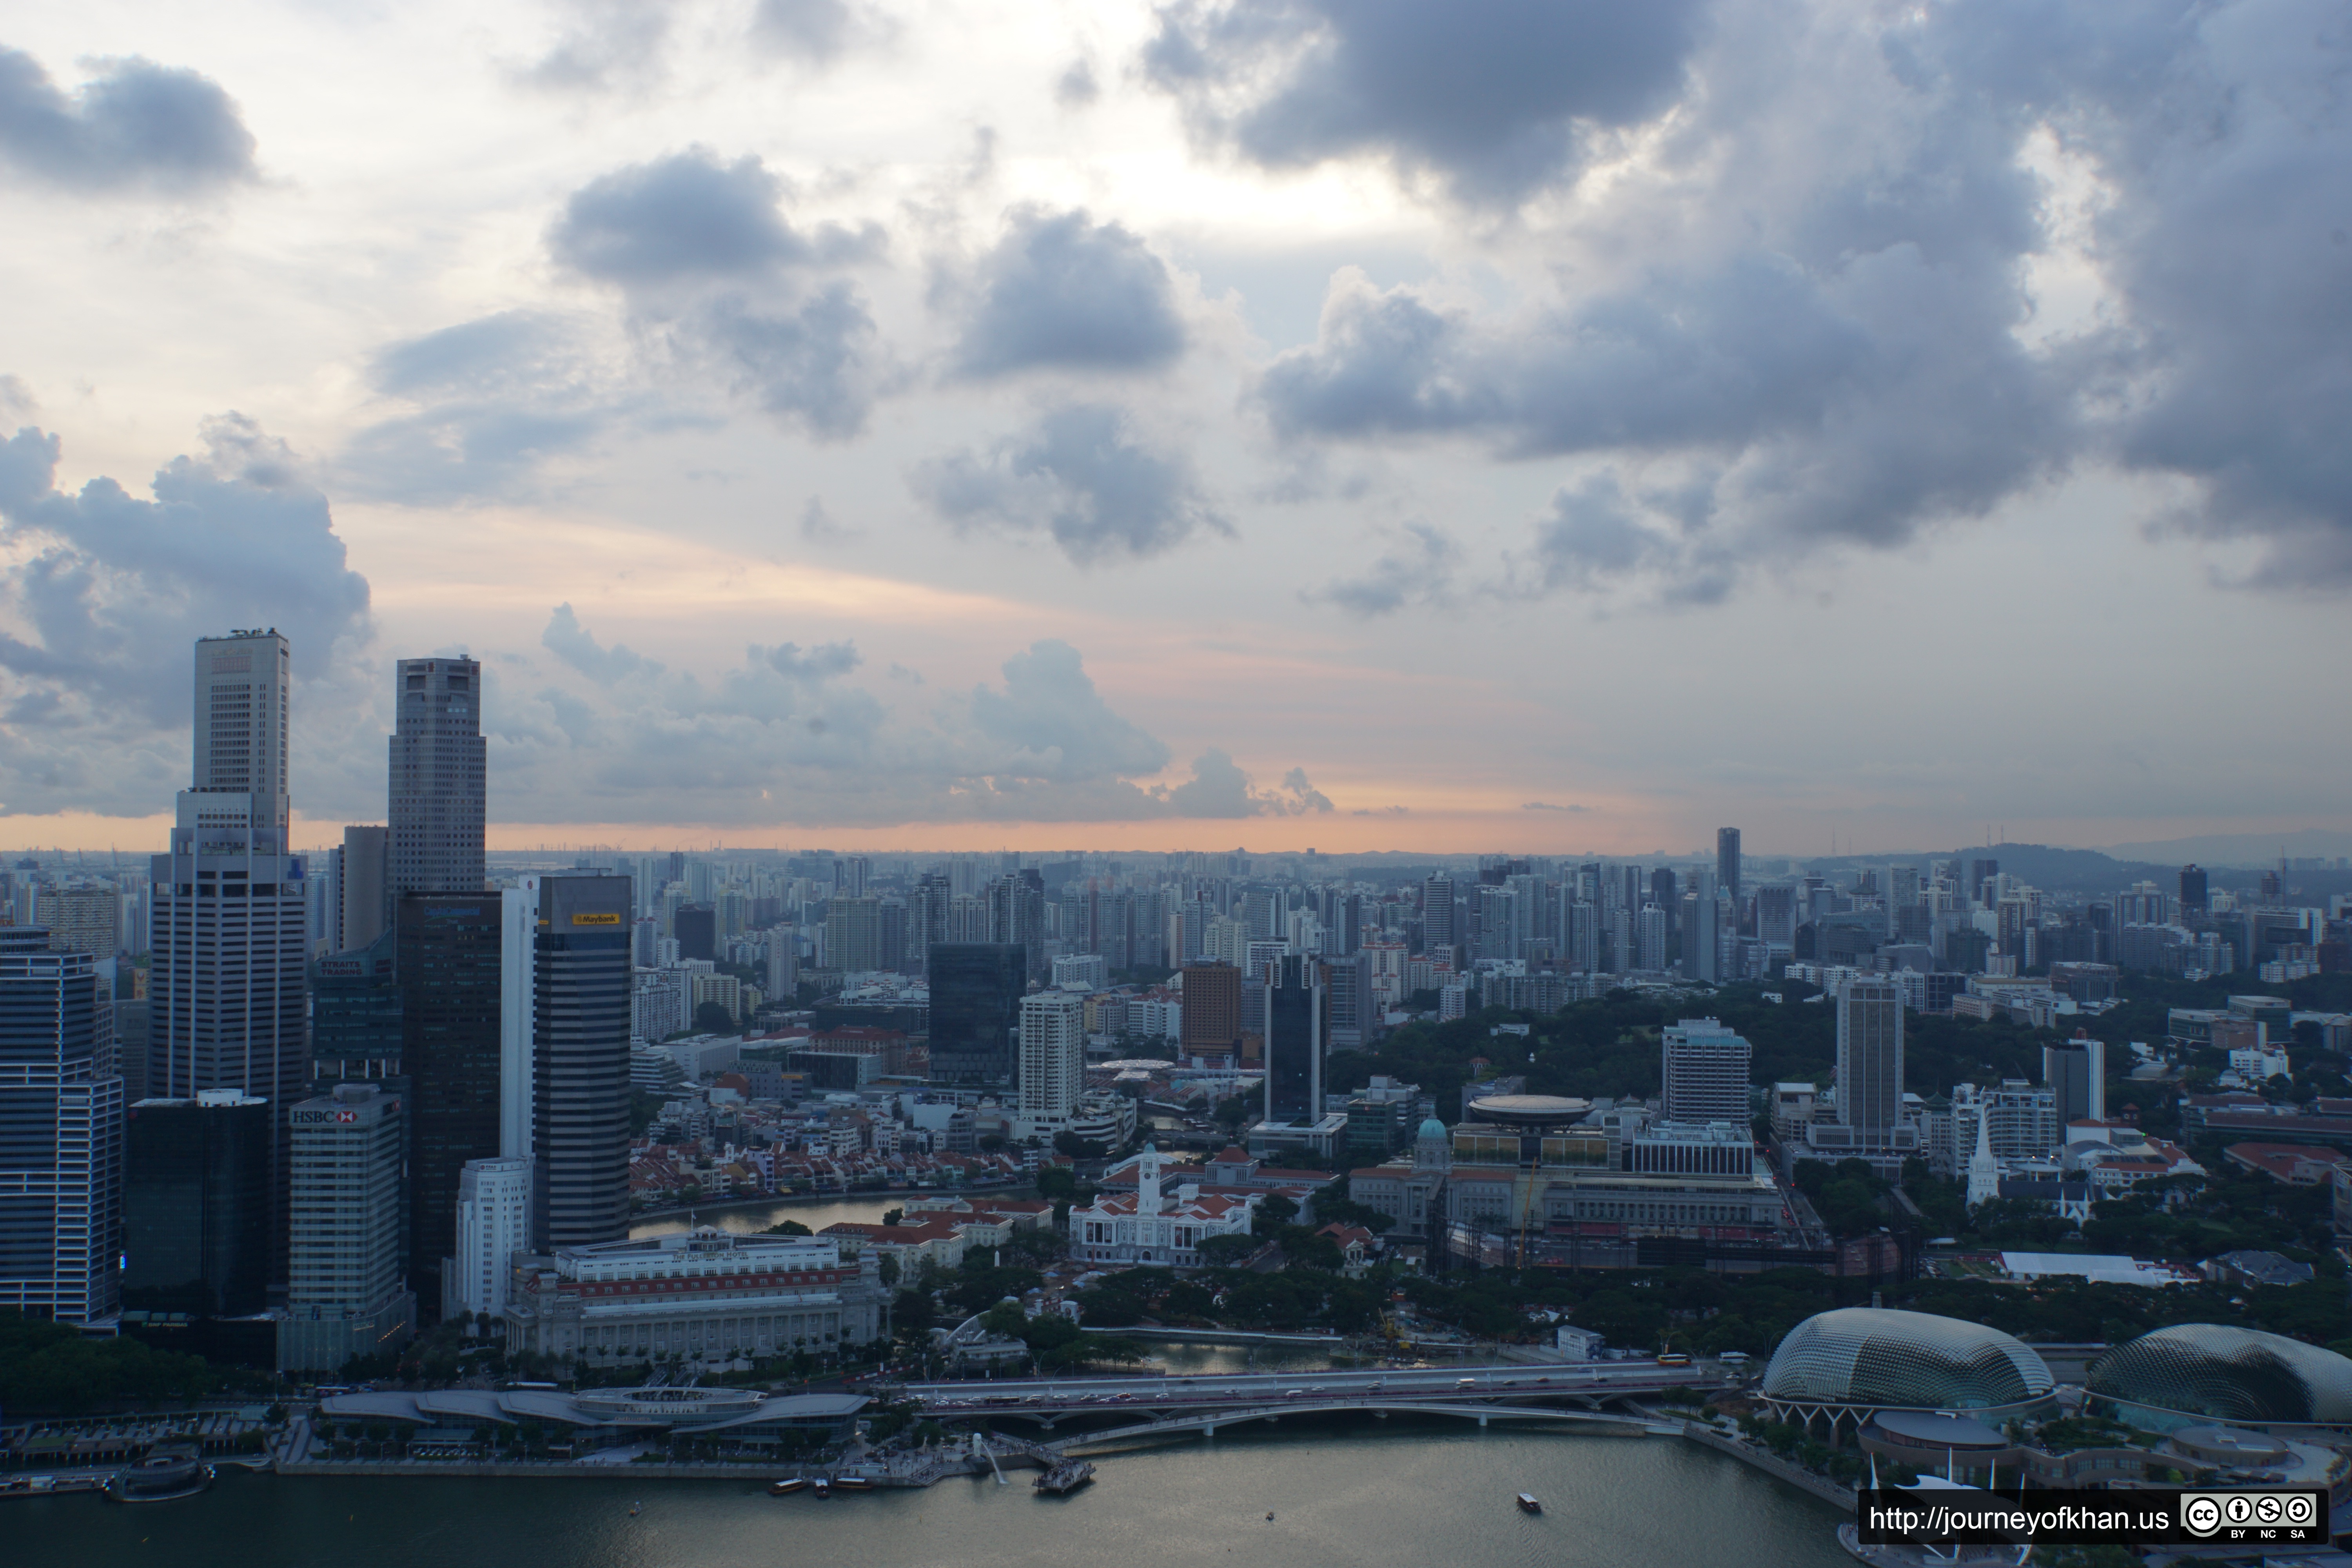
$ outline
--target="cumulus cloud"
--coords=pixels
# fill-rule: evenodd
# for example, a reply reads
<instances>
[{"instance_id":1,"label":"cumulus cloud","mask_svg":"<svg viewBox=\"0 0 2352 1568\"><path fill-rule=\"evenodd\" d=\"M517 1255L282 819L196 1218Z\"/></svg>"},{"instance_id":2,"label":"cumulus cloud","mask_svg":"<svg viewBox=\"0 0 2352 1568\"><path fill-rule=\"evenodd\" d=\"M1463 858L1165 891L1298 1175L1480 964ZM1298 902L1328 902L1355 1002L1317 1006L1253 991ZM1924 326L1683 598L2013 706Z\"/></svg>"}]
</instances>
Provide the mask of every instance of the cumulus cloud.
<instances>
[{"instance_id":1,"label":"cumulus cloud","mask_svg":"<svg viewBox=\"0 0 2352 1568\"><path fill-rule=\"evenodd\" d=\"M136 57L98 61L98 73L68 98L31 55L0 47L0 159L25 174L59 187L80 192L144 191L177 197L255 179L255 142L236 103L217 83L191 70L164 67Z\"/></svg>"},{"instance_id":2,"label":"cumulus cloud","mask_svg":"<svg viewBox=\"0 0 2352 1568\"><path fill-rule=\"evenodd\" d=\"M781 268L859 259L871 250L876 238L827 226L809 237L796 232L781 213L784 184L755 156L724 163L707 149L698 148L597 177L572 195L549 235L550 250L558 261L593 279L631 286L763 274Z\"/></svg>"},{"instance_id":3,"label":"cumulus cloud","mask_svg":"<svg viewBox=\"0 0 2352 1568\"><path fill-rule=\"evenodd\" d=\"M561 91L593 91L635 85L660 73L666 57L674 7L660 0L560 0L564 28L547 52L520 74L530 86Z\"/></svg>"},{"instance_id":4,"label":"cumulus cloud","mask_svg":"<svg viewBox=\"0 0 2352 1568\"><path fill-rule=\"evenodd\" d=\"M176 458L152 477L150 500L103 477L68 495L53 488L62 444L57 436L27 426L0 446L0 801L7 811L93 810L142 815L168 808L171 792L185 786L189 649L194 639L238 626L274 626L289 637L297 678L315 685L334 679L340 656L369 635L369 584L349 567L324 496L303 480L292 452L241 416L207 421L205 455Z\"/></svg>"},{"instance_id":5,"label":"cumulus cloud","mask_svg":"<svg viewBox=\"0 0 2352 1568\"><path fill-rule=\"evenodd\" d=\"M1065 642L1047 638L1005 662L1002 690L981 685L971 695L971 720L983 735L1016 748L1023 770L1045 777L1083 779L1157 774L1171 757L1167 746L1110 710L1084 671L1078 651Z\"/></svg>"},{"instance_id":6,"label":"cumulus cloud","mask_svg":"<svg viewBox=\"0 0 2352 1568\"><path fill-rule=\"evenodd\" d=\"M611 356L592 347L598 330L592 321L557 312L516 310L494 314L385 346L367 364L367 380L385 405L381 416L355 431L337 458L338 476L360 493L417 504L526 492L548 459L583 449L643 408L645 395L629 388Z\"/></svg>"},{"instance_id":7,"label":"cumulus cloud","mask_svg":"<svg viewBox=\"0 0 2352 1568\"><path fill-rule=\"evenodd\" d=\"M1398 0L1180 0L1160 8L1160 30L1143 54L1147 79L1179 98L1194 134L1270 167L1297 166L1359 155L1384 156L1408 175L1433 174L1458 195L1479 201L1515 199L1572 168L1591 132L1646 121L1675 100L1703 7L1700 0L1654 0L1633 6L1608 0L1458 0L1442 6Z\"/></svg>"},{"instance_id":8,"label":"cumulus cloud","mask_svg":"<svg viewBox=\"0 0 2352 1568\"><path fill-rule=\"evenodd\" d=\"M879 229L823 225L803 234L784 216L785 185L755 157L725 163L706 149L697 149L602 175L573 194L547 235L550 254L572 272L621 289L633 336L669 371L688 379L716 378L740 396L823 439L846 439L861 432L886 372L877 331L862 292L837 270L876 259L884 243Z\"/></svg>"},{"instance_id":9,"label":"cumulus cloud","mask_svg":"<svg viewBox=\"0 0 2352 1568\"><path fill-rule=\"evenodd\" d=\"M619 644L605 648L579 621L571 605L565 602L555 608L541 637L541 645L572 668L602 685L639 675L660 676L664 667Z\"/></svg>"},{"instance_id":10,"label":"cumulus cloud","mask_svg":"<svg viewBox=\"0 0 2352 1568\"><path fill-rule=\"evenodd\" d=\"M755 661L763 659L772 668L791 679L812 683L848 673L864 662L853 642L844 641L819 645L804 651L790 641L772 647L751 647L751 656Z\"/></svg>"},{"instance_id":11,"label":"cumulus cloud","mask_svg":"<svg viewBox=\"0 0 2352 1568\"><path fill-rule=\"evenodd\" d=\"M1096 225L1083 210L1056 214L1029 207L1013 213L1009 232L979 266L977 305L963 329L954 359L960 374L982 378L1041 367L1077 370L1141 370L1166 363L1183 353L1186 338L1167 266L1138 237L1116 223Z\"/></svg>"},{"instance_id":12,"label":"cumulus cloud","mask_svg":"<svg viewBox=\"0 0 2352 1568\"><path fill-rule=\"evenodd\" d=\"M1186 459L1138 436L1126 411L1109 405L1079 404L1049 410L1025 434L999 442L985 454L969 450L925 462L909 476L916 492L959 529L992 525L1016 531L1045 531L1078 565L1159 555L1201 531L1231 534L1231 527L1203 495Z\"/></svg>"},{"instance_id":13,"label":"cumulus cloud","mask_svg":"<svg viewBox=\"0 0 2352 1568\"><path fill-rule=\"evenodd\" d=\"M843 0L761 0L753 15L751 36L756 46L811 67L829 65L854 47L887 37L891 28L887 18L873 7Z\"/></svg>"},{"instance_id":14,"label":"cumulus cloud","mask_svg":"<svg viewBox=\"0 0 2352 1568\"><path fill-rule=\"evenodd\" d=\"M494 767L503 784L555 819L879 825L914 821L1115 821L1303 814L1334 809L1298 768L1264 791L1220 748L1203 751L1185 776L1161 783L1171 749L1103 698L1074 647L1045 638L1006 658L999 678L960 692L931 692L914 673L893 662L883 685L888 702L856 679L864 658L849 643L755 645L714 680L664 670L621 647L604 645L563 605L542 640L568 668L495 715Z\"/></svg>"},{"instance_id":15,"label":"cumulus cloud","mask_svg":"<svg viewBox=\"0 0 2352 1568\"><path fill-rule=\"evenodd\" d=\"M1671 600L1717 599L1759 564L1797 561L1822 546L1901 547L2089 462L2113 462L2194 482L2175 527L2266 544L2252 583L2305 586L2352 584L2352 468L2339 437L2352 407L2352 109L2339 91L2348 45L2316 0L2227 4L2191 13L2164 0L2090 8L2037 0L1850 16L1792 34L1771 8L1726 0L1675 76L1686 86L1673 131L1557 234L1552 288L1499 307L1426 286L1381 289L1351 270L1334 278L1316 339L1268 364L1254 395L1273 429L1292 443L1468 444L1505 462L1569 461L1571 477L1510 563L1510 592L1652 585ZM1290 40L1307 8L1228 5L1169 11L1155 68L1171 83L1234 78L1245 24ZM1410 580L1400 554L1316 596L1376 613ZM2096 301L2071 320L2052 314L2045 267L2087 279ZM2053 156L2090 192L2075 235L2050 184ZM1265 74L1244 108L1279 104L1305 66ZM1325 72L1347 51L1335 25L1314 20ZM1376 106L1385 135L1409 139L1413 108Z\"/></svg>"},{"instance_id":16,"label":"cumulus cloud","mask_svg":"<svg viewBox=\"0 0 2352 1568\"><path fill-rule=\"evenodd\" d=\"M1302 591L1301 597L1310 602L1328 602L1356 615L1369 616L1389 614L1409 604L1436 603L1449 596L1457 546L1444 531L1426 524L1407 523L1398 546L1382 552L1362 574L1334 578L1318 589Z\"/></svg>"}]
</instances>

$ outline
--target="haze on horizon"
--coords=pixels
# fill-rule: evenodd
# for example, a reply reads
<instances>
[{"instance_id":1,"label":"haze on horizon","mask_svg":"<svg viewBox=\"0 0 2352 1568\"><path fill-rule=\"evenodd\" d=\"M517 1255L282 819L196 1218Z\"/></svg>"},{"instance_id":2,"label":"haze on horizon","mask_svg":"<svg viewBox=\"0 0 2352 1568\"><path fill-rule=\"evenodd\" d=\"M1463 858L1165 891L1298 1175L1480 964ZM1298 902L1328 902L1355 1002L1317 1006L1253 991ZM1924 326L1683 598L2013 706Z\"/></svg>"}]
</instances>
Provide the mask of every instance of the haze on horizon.
<instances>
[{"instance_id":1,"label":"haze on horizon","mask_svg":"<svg viewBox=\"0 0 2352 1568\"><path fill-rule=\"evenodd\" d=\"M1574 853L1698 852L1727 823L1760 855L1948 850L1996 837L2093 847L2242 838L2344 853L2352 737L2329 693L2352 651L2352 141L2340 8L2309 0L1994 0L1898 7L1832 0L1461 0L1448 6L1273 0L1008 6L888 0L561 0L367 9L235 0L200 9L96 0L18 13L0 36L0 294L15 306L0 351L0 840L25 846L155 847L189 768L189 647L196 635L274 625L294 643L297 840L382 816L394 658L462 650L485 661L493 848L553 844Z\"/></svg>"}]
</instances>

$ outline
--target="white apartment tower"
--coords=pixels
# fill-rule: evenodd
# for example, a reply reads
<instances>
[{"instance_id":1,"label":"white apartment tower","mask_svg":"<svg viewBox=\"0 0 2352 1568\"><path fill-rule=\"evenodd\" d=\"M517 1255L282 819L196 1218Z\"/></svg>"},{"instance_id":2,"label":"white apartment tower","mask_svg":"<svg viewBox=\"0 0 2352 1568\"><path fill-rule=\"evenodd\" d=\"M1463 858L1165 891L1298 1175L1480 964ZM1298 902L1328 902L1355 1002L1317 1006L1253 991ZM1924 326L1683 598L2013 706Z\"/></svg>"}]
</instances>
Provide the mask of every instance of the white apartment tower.
<instances>
[{"instance_id":1,"label":"white apartment tower","mask_svg":"<svg viewBox=\"0 0 2352 1568\"><path fill-rule=\"evenodd\" d=\"M1022 1001L1017 1084L1020 1117L1025 1121L1047 1123L1075 1115L1084 1089L1085 996L1071 992L1047 991L1025 996Z\"/></svg>"}]
</instances>

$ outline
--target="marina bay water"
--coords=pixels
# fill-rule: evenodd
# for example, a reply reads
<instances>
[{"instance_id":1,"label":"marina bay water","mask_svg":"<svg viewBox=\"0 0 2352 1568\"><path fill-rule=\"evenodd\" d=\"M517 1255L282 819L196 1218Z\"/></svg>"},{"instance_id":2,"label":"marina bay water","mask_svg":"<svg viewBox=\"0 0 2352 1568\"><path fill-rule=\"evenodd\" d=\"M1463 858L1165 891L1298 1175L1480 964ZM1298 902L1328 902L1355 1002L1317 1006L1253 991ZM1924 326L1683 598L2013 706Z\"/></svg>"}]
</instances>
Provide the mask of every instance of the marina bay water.
<instances>
[{"instance_id":1,"label":"marina bay water","mask_svg":"<svg viewBox=\"0 0 2352 1568\"><path fill-rule=\"evenodd\" d=\"M207 1495L165 1505L110 1505L87 1495L0 1502L7 1562L119 1568L740 1568L835 1563L897 1568L953 1562L965 1568L1195 1568L1222 1561L1258 1568L1413 1568L1438 1563L1501 1568L1611 1568L1706 1563L1712 1568L1851 1568L1834 1538L1835 1510L1736 1461L1675 1439L1507 1433L1430 1422L1303 1419L1100 1458L1095 1484L1065 1499L1033 1494L1028 1472L864 1496L772 1498L754 1483L583 1479L289 1479L229 1471ZM1542 1499L1541 1515L1523 1515L1512 1503L1522 1489Z\"/></svg>"}]
</instances>

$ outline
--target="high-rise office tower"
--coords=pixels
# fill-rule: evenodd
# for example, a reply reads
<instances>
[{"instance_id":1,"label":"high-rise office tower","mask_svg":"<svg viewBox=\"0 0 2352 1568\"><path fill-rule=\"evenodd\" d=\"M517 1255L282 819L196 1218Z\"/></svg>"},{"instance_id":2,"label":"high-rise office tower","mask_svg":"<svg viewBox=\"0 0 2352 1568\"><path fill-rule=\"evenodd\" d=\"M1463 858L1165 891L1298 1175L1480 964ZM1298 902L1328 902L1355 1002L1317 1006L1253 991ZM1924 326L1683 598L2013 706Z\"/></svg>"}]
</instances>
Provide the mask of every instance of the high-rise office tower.
<instances>
[{"instance_id":1,"label":"high-rise office tower","mask_svg":"<svg viewBox=\"0 0 2352 1568\"><path fill-rule=\"evenodd\" d=\"M1564 940L1563 966L1573 973L1597 973L1601 967L1601 924L1598 907L1591 901L1576 900L1568 903L1563 919ZM1571 889L1563 889L1563 900L1570 899Z\"/></svg>"},{"instance_id":2,"label":"high-rise office tower","mask_svg":"<svg viewBox=\"0 0 2352 1568\"><path fill-rule=\"evenodd\" d=\"M1323 1116L1328 997L1320 963L1309 957L1294 954L1282 957L1273 966L1265 994L1264 1121L1274 1124L1311 1125Z\"/></svg>"},{"instance_id":3,"label":"high-rise office tower","mask_svg":"<svg viewBox=\"0 0 2352 1568\"><path fill-rule=\"evenodd\" d=\"M401 1231L404 1133L401 1099L370 1083L346 1082L292 1109L293 1160L289 1283L287 1315L278 1325L278 1363L280 1371L334 1372L355 1355L373 1355L398 1347L414 1332L415 1300L402 1276Z\"/></svg>"},{"instance_id":4,"label":"high-rise office tower","mask_svg":"<svg viewBox=\"0 0 2352 1568\"><path fill-rule=\"evenodd\" d=\"M1662 1120L1679 1122L1727 1121L1745 1126L1749 1118L1752 1051L1748 1041L1714 1018L1685 1019L1662 1031Z\"/></svg>"},{"instance_id":5,"label":"high-rise office tower","mask_svg":"<svg viewBox=\"0 0 2352 1568\"><path fill-rule=\"evenodd\" d=\"M1836 1074L1838 1121L1871 1142L1881 1142L1901 1123L1904 1069L1904 1006L1901 984L1888 979L1859 978L1847 980L1835 994L1837 1042Z\"/></svg>"},{"instance_id":6,"label":"high-rise office tower","mask_svg":"<svg viewBox=\"0 0 2352 1568\"><path fill-rule=\"evenodd\" d=\"M1025 952L1013 943L950 942L935 945L929 952L931 1078L940 1084L973 1088L1005 1088L1014 1081L1023 999L1028 986Z\"/></svg>"},{"instance_id":7,"label":"high-rise office tower","mask_svg":"<svg viewBox=\"0 0 2352 1568\"><path fill-rule=\"evenodd\" d=\"M1743 866L1740 828L1724 826L1717 831L1717 878L1736 910L1741 900Z\"/></svg>"},{"instance_id":8,"label":"high-rise office tower","mask_svg":"<svg viewBox=\"0 0 2352 1568\"><path fill-rule=\"evenodd\" d=\"M540 877L531 967L532 1157L540 1173L543 1222L534 1226L536 1245L557 1247L622 1239L626 1235L628 1186L630 989L629 931L631 889L626 877L580 874Z\"/></svg>"},{"instance_id":9,"label":"high-rise office tower","mask_svg":"<svg viewBox=\"0 0 2352 1568\"><path fill-rule=\"evenodd\" d=\"M348 952L367 948L391 928L391 908L389 857L390 829L383 826L347 825L339 858L340 924L334 951Z\"/></svg>"},{"instance_id":10,"label":"high-rise office tower","mask_svg":"<svg viewBox=\"0 0 2352 1568\"><path fill-rule=\"evenodd\" d=\"M1026 996L1021 1004L1017 1108L1021 1118L1032 1121L1065 1121L1076 1113L1084 1087L1086 1035L1084 1024L1085 996L1076 993L1052 989Z\"/></svg>"},{"instance_id":11,"label":"high-rise office tower","mask_svg":"<svg viewBox=\"0 0 2352 1568\"><path fill-rule=\"evenodd\" d=\"M37 926L0 928L0 1305L31 1317L86 1323L111 1317L119 1308L118 1254L121 1230L124 1098L122 1079L110 1070L110 1022L95 957L86 951L50 951L51 931Z\"/></svg>"},{"instance_id":12,"label":"high-rise office tower","mask_svg":"<svg viewBox=\"0 0 2352 1568\"><path fill-rule=\"evenodd\" d=\"M2185 914L2201 915L2210 911L2208 873L2193 862L2183 867L2179 872L2179 891L2180 907Z\"/></svg>"},{"instance_id":13,"label":"high-rise office tower","mask_svg":"<svg viewBox=\"0 0 2352 1568\"><path fill-rule=\"evenodd\" d=\"M124 1168L124 1297L126 1306L228 1317L250 1315L265 1308L273 1250L271 1168L276 1142L269 1100L233 1089L210 1089L180 1099L142 1099L127 1110Z\"/></svg>"},{"instance_id":14,"label":"high-rise office tower","mask_svg":"<svg viewBox=\"0 0 2352 1568\"><path fill-rule=\"evenodd\" d=\"M283 1279L290 1132L284 1112L306 1093L310 1077L305 1027L305 862L288 849L290 805L287 790L289 649L273 629L203 638L195 644L193 787L178 795L170 851L154 858L147 1097L186 1100L209 1090L228 1089L268 1101L275 1125L268 1171L272 1209L266 1227L271 1279Z\"/></svg>"},{"instance_id":15,"label":"high-rise office tower","mask_svg":"<svg viewBox=\"0 0 2352 1568\"><path fill-rule=\"evenodd\" d=\"M834 894L835 898L857 899L866 896L869 869L868 857L850 856L838 858L834 863L835 877Z\"/></svg>"},{"instance_id":16,"label":"high-rise office tower","mask_svg":"<svg viewBox=\"0 0 2352 1568\"><path fill-rule=\"evenodd\" d=\"M1034 868L1010 870L987 886L988 942L1002 945L1017 945L1023 949L1027 980L1044 985L1050 978L1050 956L1045 945L1045 896L1041 873Z\"/></svg>"},{"instance_id":17,"label":"high-rise office tower","mask_svg":"<svg viewBox=\"0 0 2352 1568\"><path fill-rule=\"evenodd\" d=\"M470 1161L462 1170L457 1198L457 1238L453 1268L445 1271L442 1311L445 1321L458 1311L502 1315L510 1297L511 1258L530 1247L531 1163L520 1157Z\"/></svg>"},{"instance_id":18,"label":"high-rise office tower","mask_svg":"<svg viewBox=\"0 0 2352 1568\"><path fill-rule=\"evenodd\" d=\"M480 730L481 671L479 662L461 657L399 660L396 668L396 728L390 740L388 886L393 896L416 892L478 893L483 889L486 808L486 743Z\"/></svg>"},{"instance_id":19,"label":"high-rise office tower","mask_svg":"<svg viewBox=\"0 0 2352 1568\"><path fill-rule=\"evenodd\" d=\"M715 912L709 906L685 904L674 910L673 935L677 942L679 960L703 960L715 962L718 957Z\"/></svg>"},{"instance_id":20,"label":"high-rise office tower","mask_svg":"<svg viewBox=\"0 0 2352 1568\"><path fill-rule=\"evenodd\" d=\"M1683 895L1680 915L1681 951L1678 967L1683 977L1709 984L1720 980L1726 936L1723 931L1721 905L1710 890L1696 889Z\"/></svg>"},{"instance_id":21,"label":"high-rise office tower","mask_svg":"<svg viewBox=\"0 0 2352 1568\"><path fill-rule=\"evenodd\" d=\"M1422 890L1422 921L1424 950L1433 952L1455 946L1463 940L1455 926L1455 893L1453 879L1445 876L1433 876L1425 879Z\"/></svg>"},{"instance_id":22,"label":"high-rise office tower","mask_svg":"<svg viewBox=\"0 0 2352 1568\"><path fill-rule=\"evenodd\" d=\"M1202 1054L1230 1056L1239 1052L1243 1032L1243 970L1236 964L1211 961L1187 963L1181 969L1181 1011L1180 1027L1180 1050L1186 1058Z\"/></svg>"},{"instance_id":23,"label":"high-rise office tower","mask_svg":"<svg viewBox=\"0 0 2352 1568\"><path fill-rule=\"evenodd\" d=\"M2105 1042L2084 1035L2067 1043L2046 1045L2043 1048L2043 1083L2053 1091L2057 1126L2062 1143L2065 1136L2064 1129L2077 1120L2105 1120Z\"/></svg>"},{"instance_id":24,"label":"high-rise office tower","mask_svg":"<svg viewBox=\"0 0 2352 1568\"><path fill-rule=\"evenodd\" d=\"M1323 965L1328 993L1328 1038L1330 1050L1362 1048L1371 1044L1377 1018L1370 985L1370 969L1366 956L1360 948L1352 952L1326 960Z\"/></svg>"},{"instance_id":25,"label":"high-rise office tower","mask_svg":"<svg viewBox=\"0 0 2352 1568\"><path fill-rule=\"evenodd\" d=\"M405 1098L407 1226L406 1277L419 1301L436 1317L444 1299L443 1262L456 1254L458 1192L463 1171L470 1163L501 1154L503 942L501 894L495 892L405 894L395 906L396 968L401 1002Z\"/></svg>"},{"instance_id":26,"label":"high-rise office tower","mask_svg":"<svg viewBox=\"0 0 2352 1568\"><path fill-rule=\"evenodd\" d=\"M1998 890L1989 886L1997 879L2000 874L1999 859L1992 858L1977 858L1970 860L1969 882L1965 890L1969 898L1989 907L1995 903L2000 896Z\"/></svg>"},{"instance_id":27,"label":"high-rise office tower","mask_svg":"<svg viewBox=\"0 0 2352 1568\"><path fill-rule=\"evenodd\" d=\"M1670 867L1659 867L1653 870L1650 877L1648 892L1649 901L1657 904L1662 910L1672 910L1677 907L1678 890L1676 874Z\"/></svg>"},{"instance_id":28,"label":"high-rise office tower","mask_svg":"<svg viewBox=\"0 0 2352 1568\"><path fill-rule=\"evenodd\" d=\"M312 1068L315 1081L396 1079L403 1073L403 996L395 973L396 943L394 932L388 929L362 949L323 956L310 964Z\"/></svg>"}]
</instances>

